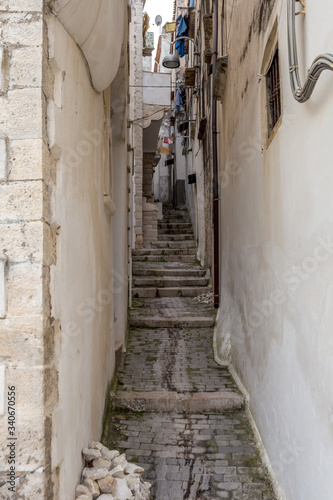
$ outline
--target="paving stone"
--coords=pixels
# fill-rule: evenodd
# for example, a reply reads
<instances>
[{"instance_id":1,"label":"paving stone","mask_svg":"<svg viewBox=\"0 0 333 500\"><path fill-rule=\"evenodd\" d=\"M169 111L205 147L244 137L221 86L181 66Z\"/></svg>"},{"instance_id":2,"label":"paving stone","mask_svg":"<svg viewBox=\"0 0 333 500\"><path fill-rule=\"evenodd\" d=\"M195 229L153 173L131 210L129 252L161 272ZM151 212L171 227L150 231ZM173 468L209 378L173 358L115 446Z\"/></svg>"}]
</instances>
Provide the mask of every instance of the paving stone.
<instances>
[{"instance_id":1,"label":"paving stone","mask_svg":"<svg viewBox=\"0 0 333 500\"><path fill-rule=\"evenodd\" d=\"M126 352L118 370L118 394L110 405L103 441L108 447L126 452L128 458L144 469L143 478L152 483L152 500L196 499L201 500L274 500L273 491L260 458L239 391L227 368L215 364L212 352L212 339L216 313L212 305L195 302L191 296L179 296L180 289L195 287L202 291L207 285L206 272L195 260L195 243L187 212L182 210L164 209L164 221L159 222L159 240L153 249L137 251L133 255L134 294L147 296L133 299L133 308L130 314L130 333ZM235 402L238 398L239 404L226 407L212 407L212 401L224 399ZM157 296L169 294L168 289L174 288L171 296Z\"/></svg>"}]
</instances>

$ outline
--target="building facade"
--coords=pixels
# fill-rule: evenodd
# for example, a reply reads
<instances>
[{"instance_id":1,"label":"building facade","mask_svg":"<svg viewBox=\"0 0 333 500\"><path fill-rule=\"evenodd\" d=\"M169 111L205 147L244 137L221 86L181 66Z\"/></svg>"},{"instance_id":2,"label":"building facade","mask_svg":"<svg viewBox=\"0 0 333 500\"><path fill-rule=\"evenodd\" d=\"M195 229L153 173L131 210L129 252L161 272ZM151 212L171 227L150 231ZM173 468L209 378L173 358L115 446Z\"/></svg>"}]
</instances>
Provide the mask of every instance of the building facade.
<instances>
[{"instance_id":1,"label":"building facade","mask_svg":"<svg viewBox=\"0 0 333 500\"><path fill-rule=\"evenodd\" d=\"M333 101L331 97L332 75L330 71L310 75L304 93L302 89L309 68L319 54L332 53L333 33L329 19L333 6L326 0L314 3L252 0L248 2L197 0L194 4L196 19L194 41L201 62L183 58L185 68L197 67L195 93L191 98L192 89L186 89L192 110L186 118L195 120L195 131L189 140L188 173L196 173L195 184L186 184L186 201L198 238L198 259L218 268L219 312L214 341L217 360L230 366L249 397L249 407L255 422L281 499L329 498L332 487L330 471L333 462L331 372L331 310L330 303L333 267L331 238L332 218L330 214L332 177L330 154L330 139ZM293 5L298 14L295 19L298 60L293 59L294 45L289 60L288 35L293 42ZM214 132L217 137L218 176L214 176ZM214 177L218 187L218 218L212 217L215 196ZM290 80L299 69L301 77L294 90ZM326 58L326 69L332 70L332 55ZM220 248L215 254L214 239L217 235ZM216 106L216 129L214 129L214 106ZM204 127L204 139L199 126ZM309 99L309 88L314 91Z\"/></svg>"},{"instance_id":2,"label":"building facade","mask_svg":"<svg viewBox=\"0 0 333 500\"><path fill-rule=\"evenodd\" d=\"M101 436L105 396L116 365L116 355L124 344L127 324L129 237L127 230L129 217L131 168L128 172L127 96L128 80L128 11L126 2L56 1L28 0L1 3L1 94L0 243L0 330L0 409L1 433L0 442L1 498L13 498L8 486L7 392L10 386L16 397L15 456L15 478L16 498L72 499L82 468L81 449Z\"/></svg>"}]
</instances>

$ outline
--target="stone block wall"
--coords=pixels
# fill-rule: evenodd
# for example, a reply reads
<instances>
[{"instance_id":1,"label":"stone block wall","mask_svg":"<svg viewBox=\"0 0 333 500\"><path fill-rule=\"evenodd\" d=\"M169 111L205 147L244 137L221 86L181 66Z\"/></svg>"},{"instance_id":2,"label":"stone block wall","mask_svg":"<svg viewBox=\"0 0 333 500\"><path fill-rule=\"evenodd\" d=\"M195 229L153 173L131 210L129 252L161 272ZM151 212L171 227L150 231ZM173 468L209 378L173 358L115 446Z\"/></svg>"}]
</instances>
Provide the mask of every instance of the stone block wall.
<instances>
[{"instance_id":1,"label":"stone block wall","mask_svg":"<svg viewBox=\"0 0 333 500\"><path fill-rule=\"evenodd\" d=\"M142 25L143 5L143 0L133 0L132 5L132 17L130 37L130 55L131 71L130 76L131 92L130 99L131 103L130 110L130 117L133 121L133 141L135 170L134 181L134 244L136 249L143 248L143 207L143 190L143 130L141 120L143 116L143 58L142 54L143 48Z\"/></svg>"},{"instance_id":2,"label":"stone block wall","mask_svg":"<svg viewBox=\"0 0 333 500\"><path fill-rule=\"evenodd\" d=\"M0 392L1 402L0 426L2 430L0 437L0 475L5 477L9 469L8 458L8 411L6 402L8 386L15 387L16 402L15 451L15 475L14 486L17 498L51 498L53 487L51 474L50 431L50 415L57 396L56 376L52 367L54 342L49 299L50 266L55 262L54 232L50 224L48 198L48 186L54 175L53 163L49 159L45 122L46 98L52 91L52 81L49 77L46 61L45 29L42 0L0 0L0 51L1 67L0 90L0 324ZM0 480L0 498L13 498L13 492L8 491L9 485Z\"/></svg>"},{"instance_id":3,"label":"stone block wall","mask_svg":"<svg viewBox=\"0 0 333 500\"><path fill-rule=\"evenodd\" d=\"M144 248L148 248L152 246L157 242L158 236L158 216L159 210L157 206L153 203L147 202L146 198L143 198L143 242Z\"/></svg>"}]
</instances>

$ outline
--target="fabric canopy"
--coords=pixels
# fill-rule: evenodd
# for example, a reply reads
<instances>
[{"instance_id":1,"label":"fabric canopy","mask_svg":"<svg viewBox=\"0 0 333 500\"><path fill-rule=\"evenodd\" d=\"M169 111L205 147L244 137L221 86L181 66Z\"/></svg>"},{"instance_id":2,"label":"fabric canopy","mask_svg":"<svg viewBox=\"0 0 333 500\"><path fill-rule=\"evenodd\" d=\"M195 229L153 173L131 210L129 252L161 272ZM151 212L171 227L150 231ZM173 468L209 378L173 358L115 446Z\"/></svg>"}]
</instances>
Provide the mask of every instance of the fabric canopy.
<instances>
[{"instance_id":1,"label":"fabric canopy","mask_svg":"<svg viewBox=\"0 0 333 500\"><path fill-rule=\"evenodd\" d=\"M89 66L94 87L99 92L105 90L111 83L116 76L120 60L124 36L125 24L125 16L127 5L126 0L54 0L51 4L51 8L56 16L65 28L82 50Z\"/></svg>"}]
</instances>

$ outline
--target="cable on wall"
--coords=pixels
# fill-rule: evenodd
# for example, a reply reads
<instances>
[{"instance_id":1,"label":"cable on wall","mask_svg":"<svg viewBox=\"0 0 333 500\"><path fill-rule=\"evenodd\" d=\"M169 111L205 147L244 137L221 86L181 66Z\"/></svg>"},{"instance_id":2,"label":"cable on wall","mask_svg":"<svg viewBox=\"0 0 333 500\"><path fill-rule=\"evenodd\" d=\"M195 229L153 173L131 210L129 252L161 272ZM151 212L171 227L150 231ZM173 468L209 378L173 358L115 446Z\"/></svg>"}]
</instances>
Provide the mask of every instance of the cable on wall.
<instances>
[{"instance_id":1,"label":"cable on wall","mask_svg":"<svg viewBox=\"0 0 333 500\"><path fill-rule=\"evenodd\" d=\"M298 58L296 35L296 27L295 23L296 15L295 2L300 0L288 0L288 40L289 62L290 79L292 92L294 97L299 103L303 103L309 100L314 90L322 71L329 70L333 71L333 54L328 53L319 55L313 62L308 72L308 76L303 87L300 76ZM302 0L302 4L304 7L304 3Z\"/></svg>"}]
</instances>

